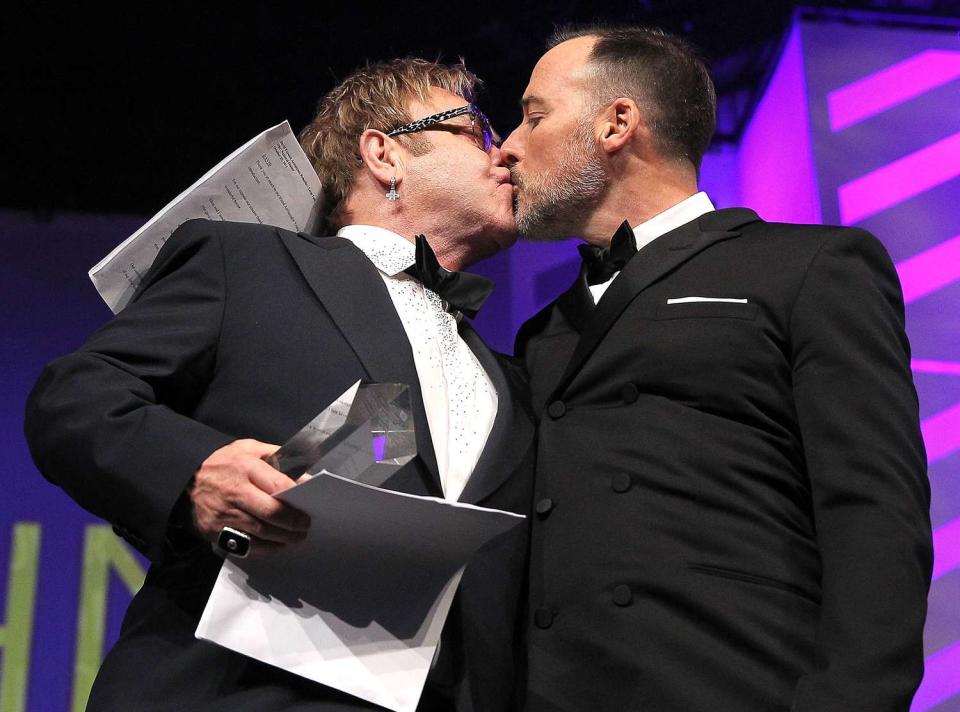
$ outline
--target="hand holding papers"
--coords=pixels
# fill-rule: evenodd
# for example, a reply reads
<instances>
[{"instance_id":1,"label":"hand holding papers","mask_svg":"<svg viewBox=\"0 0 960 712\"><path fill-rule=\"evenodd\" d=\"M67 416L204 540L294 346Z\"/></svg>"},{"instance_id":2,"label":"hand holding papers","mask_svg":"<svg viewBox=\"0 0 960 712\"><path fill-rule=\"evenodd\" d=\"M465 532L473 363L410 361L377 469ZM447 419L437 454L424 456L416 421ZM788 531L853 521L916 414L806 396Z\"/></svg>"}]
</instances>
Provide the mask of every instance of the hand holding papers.
<instances>
[{"instance_id":1,"label":"hand holding papers","mask_svg":"<svg viewBox=\"0 0 960 712\"><path fill-rule=\"evenodd\" d=\"M261 223L299 231L313 232L320 210L321 188L319 179L302 150L288 123L284 121L253 138L215 166L91 269L88 274L102 297L115 314L125 307L164 243L183 222L195 218Z\"/></svg>"},{"instance_id":2,"label":"hand holding papers","mask_svg":"<svg viewBox=\"0 0 960 712\"><path fill-rule=\"evenodd\" d=\"M274 557L225 561L198 627L196 636L399 712L414 711L417 705L463 568L479 546L523 520L523 516L382 490L324 473L284 492L281 499L310 514L313 524L305 542L287 546Z\"/></svg>"},{"instance_id":3,"label":"hand holding papers","mask_svg":"<svg viewBox=\"0 0 960 712\"><path fill-rule=\"evenodd\" d=\"M197 630L197 636L399 712L414 711L417 705L461 574L472 554L486 542L524 520L521 515L385 490L321 469L316 476L277 495L280 499L311 515L312 525L306 541L284 547L276 556L225 561ZM395 384L356 384L277 452L280 467L297 463L291 473L300 472L304 450L294 444L316 447L324 434L338 444L320 449L322 462L337 462L360 478L381 481L415 455L415 441L406 387ZM317 471L312 463L303 470Z\"/></svg>"}]
</instances>

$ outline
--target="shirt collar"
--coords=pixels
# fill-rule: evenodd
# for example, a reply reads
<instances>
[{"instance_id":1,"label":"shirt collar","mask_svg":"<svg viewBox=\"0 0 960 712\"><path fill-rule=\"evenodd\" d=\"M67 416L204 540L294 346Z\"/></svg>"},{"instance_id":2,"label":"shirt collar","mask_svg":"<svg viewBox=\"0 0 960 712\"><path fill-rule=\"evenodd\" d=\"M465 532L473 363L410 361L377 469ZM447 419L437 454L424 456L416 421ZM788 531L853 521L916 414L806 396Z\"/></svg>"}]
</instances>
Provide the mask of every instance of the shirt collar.
<instances>
[{"instance_id":1,"label":"shirt collar","mask_svg":"<svg viewBox=\"0 0 960 712\"><path fill-rule=\"evenodd\" d=\"M691 196L633 228L637 249L640 249L658 237L698 218L704 214L716 210L706 193L701 191Z\"/></svg>"},{"instance_id":2,"label":"shirt collar","mask_svg":"<svg viewBox=\"0 0 960 712\"><path fill-rule=\"evenodd\" d=\"M349 240L368 257L373 264L387 276L396 276L415 263L416 248L413 242L390 230L376 226L356 224L343 226L336 235Z\"/></svg>"}]
</instances>

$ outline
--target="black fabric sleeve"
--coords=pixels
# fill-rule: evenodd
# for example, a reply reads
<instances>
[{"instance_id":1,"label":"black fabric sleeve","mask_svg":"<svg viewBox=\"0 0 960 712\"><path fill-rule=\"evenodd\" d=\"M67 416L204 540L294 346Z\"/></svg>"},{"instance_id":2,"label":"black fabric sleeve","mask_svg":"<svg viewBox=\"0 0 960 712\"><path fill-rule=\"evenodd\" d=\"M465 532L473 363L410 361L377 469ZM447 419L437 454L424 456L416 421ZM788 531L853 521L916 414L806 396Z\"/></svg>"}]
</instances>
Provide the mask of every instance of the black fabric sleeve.
<instances>
[{"instance_id":1,"label":"black fabric sleeve","mask_svg":"<svg viewBox=\"0 0 960 712\"><path fill-rule=\"evenodd\" d=\"M850 229L828 238L810 265L791 316L794 392L812 493L817 540L822 562L822 607L816 643L816 671L800 679L792 707L793 712L820 712L858 709L894 712L906 710L923 673L922 634L932 562L932 551L925 453L919 426L917 399L910 369L901 290L895 269L882 245L868 233Z\"/></svg>"},{"instance_id":2,"label":"black fabric sleeve","mask_svg":"<svg viewBox=\"0 0 960 712\"><path fill-rule=\"evenodd\" d=\"M215 370L226 288L224 260L216 223L198 219L182 225L165 244L130 304L75 352L52 362L44 371L26 403L25 431L35 463L47 479L58 485L86 509L112 523L116 531L154 560L162 555L170 512L198 467L211 452L235 439L188 417Z\"/></svg>"}]
</instances>

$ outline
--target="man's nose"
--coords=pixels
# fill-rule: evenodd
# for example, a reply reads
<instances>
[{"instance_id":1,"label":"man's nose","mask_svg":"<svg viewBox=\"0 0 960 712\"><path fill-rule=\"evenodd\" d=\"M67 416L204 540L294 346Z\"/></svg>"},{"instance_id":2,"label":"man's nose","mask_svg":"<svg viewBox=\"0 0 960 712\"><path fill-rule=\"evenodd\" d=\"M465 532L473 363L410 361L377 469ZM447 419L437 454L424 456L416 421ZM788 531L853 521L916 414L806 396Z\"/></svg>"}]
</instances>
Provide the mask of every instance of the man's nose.
<instances>
[{"instance_id":1,"label":"man's nose","mask_svg":"<svg viewBox=\"0 0 960 712\"><path fill-rule=\"evenodd\" d=\"M501 146L496 144L492 144L488 152L491 162L495 166L505 166L503 150Z\"/></svg>"},{"instance_id":2,"label":"man's nose","mask_svg":"<svg viewBox=\"0 0 960 712\"><path fill-rule=\"evenodd\" d=\"M517 130L515 129L500 146L501 159L505 165L509 167L513 165L521 160L521 147L520 142L517 136Z\"/></svg>"}]
</instances>

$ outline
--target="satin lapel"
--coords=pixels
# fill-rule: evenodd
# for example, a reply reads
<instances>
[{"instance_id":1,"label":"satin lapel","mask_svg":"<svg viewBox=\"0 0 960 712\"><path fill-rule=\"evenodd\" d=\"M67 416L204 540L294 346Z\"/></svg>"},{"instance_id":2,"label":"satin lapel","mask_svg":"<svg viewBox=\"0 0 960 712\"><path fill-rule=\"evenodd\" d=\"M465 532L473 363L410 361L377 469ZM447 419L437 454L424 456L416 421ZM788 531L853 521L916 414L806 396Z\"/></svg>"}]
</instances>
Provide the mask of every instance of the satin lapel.
<instances>
[{"instance_id":1,"label":"satin lapel","mask_svg":"<svg viewBox=\"0 0 960 712\"><path fill-rule=\"evenodd\" d=\"M634 298L649 286L713 244L739 236L734 228L759 219L753 211L742 209L730 209L709 213L658 238L641 249L629 262L603 295L584 330L563 375L549 400L559 398L611 327Z\"/></svg>"},{"instance_id":2,"label":"satin lapel","mask_svg":"<svg viewBox=\"0 0 960 712\"><path fill-rule=\"evenodd\" d=\"M595 305L587 283L586 274L586 267L582 265L578 277L571 286L556 299L556 305L567 320L576 331L582 333L586 328L595 309Z\"/></svg>"},{"instance_id":3,"label":"satin lapel","mask_svg":"<svg viewBox=\"0 0 960 712\"><path fill-rule=\"evenodd\" d=\"M460 329L461 336L473 352L488 375L498 395L498 407L496 417L484 448L460 498L461 502L478 503L491 494L513 473L520 459L531 445L534 432L532 421L527 411L518 400L518 394L511 388L501 365L495 356L471 327L465 323Z\"/></svg>"},{"instance_id":4,"label":"satin lapel","mask_svg":"<svg viewBox=\"0 0 960 712\"><path fill-rule=\"evenodd\" d=\"M333 237L315 237L278 230L281 238L310 287L352 348L373 382L400 382L409 384L416 427L418 454L429 472L438 492L442 491L435 454L423 404L419 381L408 338L379 272L363 253L347 240Z\"/></svg>"}]
</instances>

